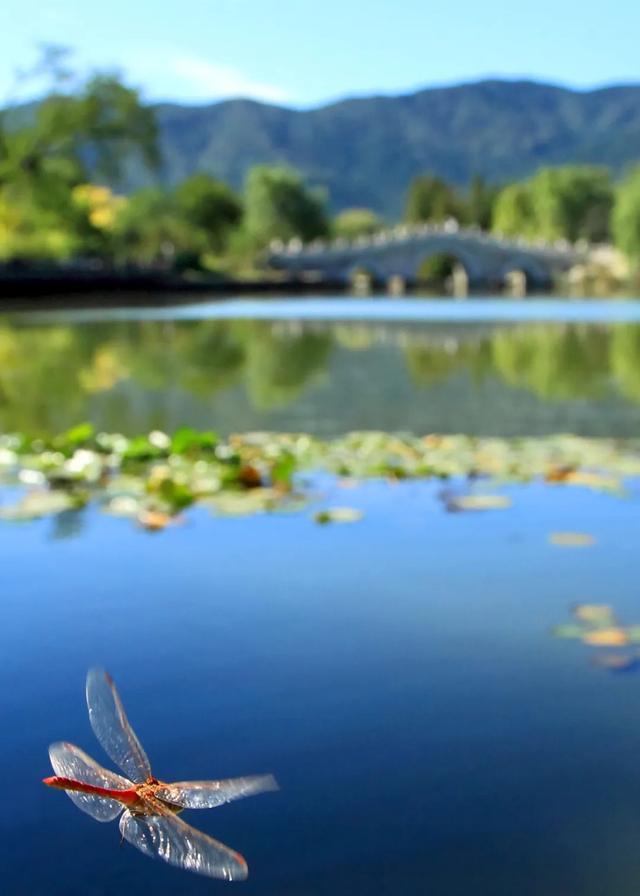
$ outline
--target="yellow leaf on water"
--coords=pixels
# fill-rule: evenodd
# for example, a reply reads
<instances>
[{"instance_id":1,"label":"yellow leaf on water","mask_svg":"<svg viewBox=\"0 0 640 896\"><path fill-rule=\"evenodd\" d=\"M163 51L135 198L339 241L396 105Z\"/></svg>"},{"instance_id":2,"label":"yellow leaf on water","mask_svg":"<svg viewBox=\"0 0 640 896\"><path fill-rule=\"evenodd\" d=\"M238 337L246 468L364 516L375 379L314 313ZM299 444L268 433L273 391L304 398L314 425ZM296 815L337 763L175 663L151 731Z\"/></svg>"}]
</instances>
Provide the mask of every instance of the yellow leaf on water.
<instances>
[{"instance_id":1,"label":"yellow leaf on water","mask_svg":"<svg viewBox=\"0 0 640 896\"><path fill-rule=\"evenodd\" d=\"M172 521L172 516L160 511L144 510L139 513L137 518L140 525L149 531L160 531L167 527Z\"/></svg>"},{"instance_id":2,"label":"yellow leaf on water","mask_svg":"<svg viewBox=\"0 0 640 896\"><path fill-rule=\"evenodd\" d=\"M569 532L554 532L549 535L549 542L555 546L570 547L585 547L592 546L596 543L596 539L591 535L587 533Z\"/></svg>"},{"instance_id":3,"label":"yellow leaf on water","mask_svg":"<svg viewBox=\"0 0 640 896\"><path fill-rule=\"evenodd\" d=\"M616 490L620 488L620 481L613 477L587 471L576 470L571 472L566 476L564 481L570 484L583 486L595 489Z\"/></svg>"},{"instance_id":4,"label":"yellow leaf on water","mask_svg":"<svg viewBox=\"0 0 640 896\"><path fill-rule=\"evenodd\" d=\"M605 646L612 647L625 646L630 642L627 633L621 628L607 628L605 629L600 629L585 633L582 639L584 643L593 646Z\"/></svg>"}]
</instances>

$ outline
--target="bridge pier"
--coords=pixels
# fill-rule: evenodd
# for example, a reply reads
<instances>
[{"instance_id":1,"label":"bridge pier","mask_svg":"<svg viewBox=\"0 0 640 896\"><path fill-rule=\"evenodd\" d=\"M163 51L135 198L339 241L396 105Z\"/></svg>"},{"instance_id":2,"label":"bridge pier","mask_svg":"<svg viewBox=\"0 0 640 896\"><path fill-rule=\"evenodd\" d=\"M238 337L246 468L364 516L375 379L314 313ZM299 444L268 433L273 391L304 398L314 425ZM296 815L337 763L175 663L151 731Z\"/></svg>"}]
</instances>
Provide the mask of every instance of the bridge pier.
<instances>
[{"instance_id":1,"label":"bridge pier","mask_svg":"<svg viewBox=\"0 0 640 896\"><path fill-rule=\"evenodd\" d=\"M469 291L469 276L465 268L460 264L456 264L453 269L451 279L452 291L455 298L464 298L468 297Z\"/></svg>"},{"instance_id":2,"label":"bridge pier","mask_svg":"<svg viewBox=\"0 0 640 896\"><path fill-rule=\"evenodd\" d=\"M398 274L394 274L389 277L387 281L387 292L393 296L400 296L405 294L407 287L407 283L406 278Z\"/></svg>"}]
</instances>

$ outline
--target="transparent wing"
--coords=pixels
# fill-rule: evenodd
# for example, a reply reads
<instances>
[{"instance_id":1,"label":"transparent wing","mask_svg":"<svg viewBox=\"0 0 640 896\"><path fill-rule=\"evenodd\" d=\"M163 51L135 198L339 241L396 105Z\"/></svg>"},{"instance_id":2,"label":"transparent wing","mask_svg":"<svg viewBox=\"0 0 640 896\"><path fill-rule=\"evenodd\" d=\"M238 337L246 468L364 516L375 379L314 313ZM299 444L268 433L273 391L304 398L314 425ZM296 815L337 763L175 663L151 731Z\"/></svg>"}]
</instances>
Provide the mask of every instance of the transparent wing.
<instances>
[{"instance_id":1,"label":"transparent wing","mask_svg":"<svg viewBox=\"0 0 640 896\"><path fill-rule=\"evenodd\" d=\"M156 796L173 804L186 808L198 809L213 808L231 801L269 791L278 790L276 779L271 775L262 775L215 781L194 781L180 782L164 785L156 791Z\"/></svg>"},{"instance_id":2,"label":"transparent wing","mask_svg":"<svg viewBox=\"0 0 640 896\"><path fill-rule=\"evenodd\" d=\"M160 858L172 865L210 877L228 880L244 880L248 874L248 869L244 859L241 855L205 834L191 827L172 814L144 815L132 815L127 809L121 817L119 826L122 836L129 842L148 856Z\"/></svg>"},{"instance_id":3,"label":"transparent wing","mask_svg":"<svg viewBox=\"0 0 640 896\"><path fill-rule=\"evenodd\" d=\"M102 767L77 746L66 742L56 742L49 747L50 760L56 775L95 785L112 789L128 789L132 784L126 779ZM70 799L81 809L98 821L105 822L113 820L122 810L122 804L114 800L94 795L77 792L65 791Z\"/></svg>"},{"instance_id":4,"label":"transparent wing","mask_svg":"<svg viewBox=\"0 0 640 896\"><path fill-rule=\"evenodd\" d=\"M149 760L128 721L121 701L112 678L104 669L94 668L88 672L86 684L86 696L91 726L98 740L108 755L126 774L134 782L144 782L151 774Z\"/></svg>"}]
</instances>

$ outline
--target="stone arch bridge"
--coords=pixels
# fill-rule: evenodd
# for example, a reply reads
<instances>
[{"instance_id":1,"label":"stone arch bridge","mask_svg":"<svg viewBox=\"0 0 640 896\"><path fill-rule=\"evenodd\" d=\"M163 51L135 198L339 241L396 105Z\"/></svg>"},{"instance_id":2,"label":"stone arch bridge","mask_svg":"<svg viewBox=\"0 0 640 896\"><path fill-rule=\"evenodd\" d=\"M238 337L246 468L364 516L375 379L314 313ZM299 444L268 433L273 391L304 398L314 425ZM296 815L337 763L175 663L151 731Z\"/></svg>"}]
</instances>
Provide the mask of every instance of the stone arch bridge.
<instances>
[{"instance_id":1,"label":"stone arch bridge","mask_svg":"<svg viewBox=\"0 0 640 896\"><path fill-rule=\"evenodd\" d=\"M549 286L558 275L587 260L588 247L574 246L565 241L550 243L542 241L532 242L519 239L507 239L475 229L462 229L451 221L441 225L402 226L367 237L361 237L353 241L339 239L329 242L317 240L306 245L296 238L287 243L272 243L266 261L270 267L298 277L314 277L320 281L348 283L359 273L365 273L376 283L387 283L396 278L407 284L418 282L421 266L432 257L450 257L471 287L503 286L515 274L521 276L527 286L542 287Z\"/></svg>"}]
</instances>

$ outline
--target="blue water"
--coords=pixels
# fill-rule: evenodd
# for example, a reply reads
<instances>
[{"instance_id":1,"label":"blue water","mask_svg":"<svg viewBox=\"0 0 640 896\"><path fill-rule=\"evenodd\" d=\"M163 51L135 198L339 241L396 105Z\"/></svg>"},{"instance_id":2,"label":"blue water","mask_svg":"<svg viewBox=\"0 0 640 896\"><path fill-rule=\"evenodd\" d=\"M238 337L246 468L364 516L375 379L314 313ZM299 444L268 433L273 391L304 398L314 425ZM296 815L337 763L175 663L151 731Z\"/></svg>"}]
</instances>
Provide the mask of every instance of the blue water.
<instances>
[{"instance_id":1,"label":"blue water","mask_svg":"<svg viewBox=\"0 0 640 896\"><path fill-rule=\"evenodd\" d=\"M437 299L392 299L379 296L370 298L304 298L215 300L166 307L110 309L107 316L112 320L177 320L228 319L330 321L401 322L492 322L497 321L520 322L530 321L599 323L640 322L640 300L529 299L517 301L478 297L456 301ZM39 322L63 319L78 322L105 319L105 310L94 309L30 312L27 318ZM19 319L26 315L16 314L14 318Z\"/></svg>"},{"instance_id":2,"label":"blue water","mask_svg":"<svg viewBox=\"0 0 640 896\"><path fill-rule=\"evenodd\" d=\"M594 664L607 651L552 637L551 627L568 622L578 602L610 603L623 622L640 624L638 537L639 482L631 482L627 497L541 484L496 487L514 500L506 511L447 514L436 483L368 483L346 490L325 477L314 483L315 503L298 514L218 519L202 508L187 512L184 523L154 535L91 508L49 520L0 527L2 622L0 626L2 812L0 816L0 891L8 896L201 895L232 886L256 896L470 896L637 896L640 878L640 675L612 673ZM6 316L0 323L0 427L54 431L88 418L100 427L130 432L188 424L227 431L265 428L310 430L329 436L354 427L458 431L500 435L573 431L590 435L637 436L640 425L640 304L632 302L308 300L210 303L159 310L71 312ZM152 861L120 841L116 824L101 825L77 810L64 794L43 787L49 742L69 739L109 766L89 727L83 691L86 670L97 663L110 669L158 777L175 780L274 772L282 790L184 818L245 854L251 871L247 884L219 884ZM353 525L317 526L312 511L334 505L361 507L365 517ZM552 531L590 532L597 542L589 548L558 548L547 540Z\"/></svg>"},{"instance_id":3,"label":"blue water","mask_svg":"<svg viewBox=\"0 0 640 896\"><path fill-rule=\"evenodd\" d=\"M259 894L423 894L558 894L633 896L640 885L639 817L640 813L640 677L615 675L593 666L587 646L550 637L550 627L567 621L574 601L611 602L625 622L639 622L637 542L638 484L626 500L578 489L531 485L503 489L515 502L506 512L446 514L434 483L368 484L347 491L322 482L316 506L347 503L366 512L359 524L320 527L311 520L311 509L297 515L218 519L199 509L185 523L153 536L90 509L73 526L45 521L2 529L4 610L0 638L3 674L3 806L0 835L3 894L206 893L223 886L150 861L128 845L120 846L116 824L101 825L79 812L64 795L43 787L49 741L68 738L108 765L89 728L82 690L87 667L100 662L112 671L157 775L171 780L272 771L282 790L186 818L246 855L251 873L243 892ZM595 547L571 550L550 546L548 532L579 529L597 537Z\"/></svg>"}]
</instances>

